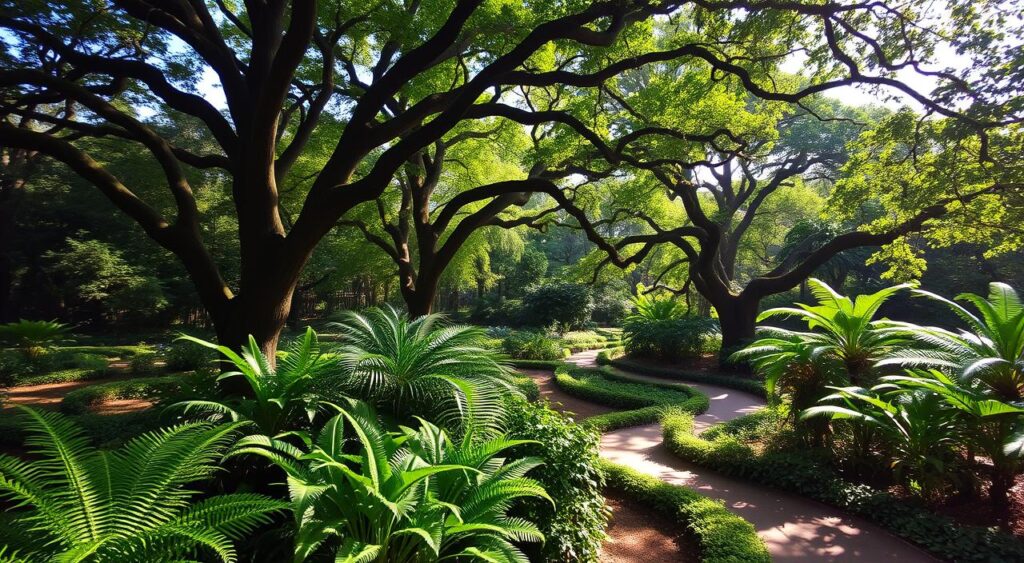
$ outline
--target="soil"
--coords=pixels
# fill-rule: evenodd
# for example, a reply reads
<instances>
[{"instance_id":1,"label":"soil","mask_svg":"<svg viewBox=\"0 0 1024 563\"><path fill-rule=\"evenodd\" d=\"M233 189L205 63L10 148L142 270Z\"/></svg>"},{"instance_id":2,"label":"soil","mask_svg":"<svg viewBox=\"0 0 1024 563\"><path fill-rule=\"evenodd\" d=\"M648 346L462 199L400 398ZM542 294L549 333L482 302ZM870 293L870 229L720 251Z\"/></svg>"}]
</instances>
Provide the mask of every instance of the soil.
<instances>
[{"instance_id":1,"label":"soil","mask_svg":"<svg viewBox=\"0 0 1024 563\"><path fill-rule=\"evenodd\" d=\"M580 420L592 416L612 412L614 409L582 400L569 395L560 389L553 380L554 376L552 372L548 370L522 369L521 372L529 376L538 384L542 397L548 399L552 404L552 408L564 412L576 415Z\"/></svg>"},{"instance_id":2,"label":"soil","mask_svg":"<svg viewBox=\"0 0 1024 563\"><path fill-rule=\"evenodd\" d=\"M988 527L996 526L1024 540L1024 473L1017 476L1014 486L1009 490L1009 504L1005 510L998 510L988 499L987 493L980 498L954 500L948 504L939 508L939 512L947 515L964 524ZM987 492L988 484L986 481L982 488L983 492Z\"/></svg>"},{"instance_id":3,"label":"soil","mask_svg":"<svg viewBox=\"0 0 1024 563\"><path fill-rule=\"evenodd\" d=\"M612 512L612 517L607 530L608 537L603 544L600 561L607 563L628 563L641 562L676 563L700 561L698 546L693 538L669 519L652 511L649 507L612 491L606 496L607 503Z\"/></svg>"},{"instance_id":4,"label":"soil","mask_svg":"<svg viewBox=\"0 0 1024 563\"><path fill-rule=\"evenodd\" d=\"M120 380L117 378L108 378L57 383L11 387L4 390L7 396L3 406L5 410L17 404L55 409L59 407L65 395L74 390L90 386ZM108 401L94 407L92 411L101 414L120 414L142 410L152 406L150 402L138 399L125 399Z\"/></svg>"}]
</instances>

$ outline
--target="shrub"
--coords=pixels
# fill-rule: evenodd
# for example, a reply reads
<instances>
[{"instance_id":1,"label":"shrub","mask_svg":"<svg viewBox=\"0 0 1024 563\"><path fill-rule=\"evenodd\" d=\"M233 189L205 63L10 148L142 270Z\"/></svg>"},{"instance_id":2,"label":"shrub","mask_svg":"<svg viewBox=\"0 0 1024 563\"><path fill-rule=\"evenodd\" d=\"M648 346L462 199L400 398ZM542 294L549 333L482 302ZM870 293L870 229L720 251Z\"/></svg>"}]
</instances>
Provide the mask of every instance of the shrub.
<instances>
[{"instance_id":1,"label":"shrub","mask_svg":"<svg viewBox=\"0 0 1024 563\"><path fill-rule=\"evenodd\" d=\"M764 383L758 380L744 377L692 371L688 371L683 369L652 366L622 357L624 358L608 358L608 364L629 371L666 379L699 383L705 383L740 390L764 398L766 394Z\"/></svg>"},{"instance_id":2,"label":"shrub","mask_svg":"<svg viewBox=\"0 0 1024 563\"><path fill-rule=\"evenodd\" d=\"M320 555L333 555L335 561L434 561L472 559L491 561L522 561L524 556L513 542L542 542L544 536L531 521L507 516L512 505L525 498L551 502L540 483L527 476L542 462L534 458L508 459L504 452L524 442L509 439L451 441L441 429L421 419L417 429L403 427L400 432L386 432L366 403L353 402L339 409L339 414L326 422L301 449L290 443L265 436L254 436L240 440L236 452L262 455L286 472L296 521L294 561L321 560Z\"/></svg>"},{"instance_id":3,"label":"shrub","mask_svg":"<svg viewBox=\"0 0 1024 563\"><path fill-rule=\"evenodd\" d=\"M129 371L134 375L150 375L159 371L159 367L155 364L159 356L154 353L147 353L134 356L129 361Z\"/></svg>"},{"instance_id":4,"label":"shrub","mask_svg":"<svg viewBox=\"0 0 1024 563\"><path fill-rule=\"evenodd\" d=\"M629 497L661 513L689 530L697 540L702 561L715 562L769 562L770 557L764 542L759 538L753 525L726 509L721 502L710 499L686 487L666 483L655 477L641 473L625 466L603 461L601 467L606 477L608 488L623 492Z\"/></svg>"},{"instance_id":5,"label":"shrub","mask_svg":"<svg viewBox=\"0 0 1024 563\"><path fill-rule=\"evenodd\" d=\"M629 300L625 298L623 292L615 289L609 286L604 286L594 294L593 298L594 304L592 315L593 322L603 323L609 325L619 326L629 313Z\"/></svg>"},{"instance_id":6,"label":"shrub","mask_svg":"<svg viewBox=\"0 0 1024 563\"><path fill-rule=\"evenodd\" d=\"M560 343L556 340L537 332L516 332L506 337L502 342L502 349L504 353L515 359L548 360L557 360L563 357L562 349Z\"/></svg>"},{"instance_id":7,"label":"shrub","mask_svg":"<svg viewBox=\"0 0 1024 563\"><path fill-rule=\"evenodd\" d=\"M533 471L532 475L544 488L554 502L525 501L515 510L536 523L547 538L543 546L532 546L530 553L532 560L597 562L608 516L602 492L603 479L599 466L599 436L594 430L575 424L570 418L543 405L528 402L520 398L511 397L506 401L508 438L532 440L536 443L521 446L514 451L514 457L536 457L543 461L542 465Z\"/></svg>"},{"instance_id":8,"label":"shrub","mask_svg":"<svg viewBox=\"0 0 1024 563\"><path fill-rule=\"evenodd\" d=\"M183 341L176 341L168 347L165 353L166 365L167 369L173 371L193 371L210 367L216 356L211 350L203 346L191 342Z\"/></svg>"},{"instance_id":9,"label":"shrub","mask_svg":"<svg viewBox=\"0 0 1024 563\"><path fill-rule=\"evenodd\" d=\"M524 324L539 327L554 327L561 331L583 328L590 320L594 306L589 287L579 284L557 283L537 287L530 290L523 299L522 310Z\"/></svg>"},{"instance_id":10,"label":"shrub","mask_svg":"<svg viewBox=\"0 0 1024 563\"><path fill-rule=\"evenodd\" d=\"M31 368L28 360L20 353L12 351L0 351L0 387L14 385L16 381L29 372Z\"/></svg>"},{"instance_id":11,"label":"shrub","mask_svg":"<svg viewBox=\"0 0 1024 563\"><path fill-rule=\"evenodd\" d=\"M629 355L670 361L698 356L707 349L706 344L709 338L717 333L717 323L712 319L692 316L670 319L653 319L642 316L632 316L624 324L624 338L626 351Z\"/></svg>"},{"instance_id":12,"label":"shrub","mask_svg":"<svg viewBox=\"0 0 1024 563\"><path fill-rule=\"evenodd\" d=\"M472 322L478 324L484 324L518 326L522 324L521 312L522 308L522 301L518 299L503 299L497 296L485 296L477 300L469 317Z\"/></svg>"}]
</instances>

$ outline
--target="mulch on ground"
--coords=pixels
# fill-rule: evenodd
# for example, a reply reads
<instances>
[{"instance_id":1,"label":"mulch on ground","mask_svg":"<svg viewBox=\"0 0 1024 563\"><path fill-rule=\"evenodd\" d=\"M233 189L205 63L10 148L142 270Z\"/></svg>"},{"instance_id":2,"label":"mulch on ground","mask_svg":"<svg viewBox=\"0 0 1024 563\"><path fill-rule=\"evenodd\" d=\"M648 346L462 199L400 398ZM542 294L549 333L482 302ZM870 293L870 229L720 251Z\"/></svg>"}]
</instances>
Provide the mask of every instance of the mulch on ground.
<instances>
[{"instance_id":1,"label":"mulch on ground","mask_svg":"<svg viewBox=\"0 0 1024 563\"><path fill-rule=\"evenodd\" d=\"M698 546L692 537L670 520L659 514L652 511L650 507L614 492L610 492L606 497L608 505L612 512L612 517L607 530L608 537L602 545L601 561L607 563L631 563L635 562L660 563L676 563L700 561Z\"/></svg>"}]
</instances>

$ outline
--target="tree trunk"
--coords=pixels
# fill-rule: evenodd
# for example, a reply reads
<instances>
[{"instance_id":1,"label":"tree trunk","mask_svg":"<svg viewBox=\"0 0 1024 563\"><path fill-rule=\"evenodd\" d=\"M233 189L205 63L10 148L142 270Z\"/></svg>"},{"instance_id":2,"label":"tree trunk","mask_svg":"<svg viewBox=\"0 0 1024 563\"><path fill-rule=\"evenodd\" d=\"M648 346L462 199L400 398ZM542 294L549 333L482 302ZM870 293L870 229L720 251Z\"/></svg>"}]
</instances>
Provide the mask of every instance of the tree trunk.
<instances>
[{"instance_id":1,"label":"tree trunk","mask_svg":"<svg viewBox=\"0 0 1024 563\"><path fill-rule=\"evenodd\" d=\"M15 209L21 198L21 189L13 184L0 187L0 323L14 320L12 296L14 277L13 259L12 254L15 247L14 239L16 234L15 223Z\"/></svg>"},{"instance_id":2,"label":"tree trunk","mask_svg":"<svg viewBox=\"0 0 1024 563\"><path fill-rule=\"evenodd\" d=\"M422 271L417 278L415 285L411 287L403 285L403 289L402 293L411 317L414 318L430 314L433 310L435 304L437 293L437 289L439 281L437 276L425 275Z\"/></svg>"},{"instance_id":3,"label":"tree trunk","mask_svg":"<svg viewBox=\"0 0 1024 563\"><path fill-rule=\"evenodd\" d=\"M722 344L719 359L720 365L724 368L746 370L745 366L739 366L728 361L729 355L754 339L756 322L760 300L736 296L724 302L714 304L719 317L722 334Z\"/></svg>"}]
</instances>

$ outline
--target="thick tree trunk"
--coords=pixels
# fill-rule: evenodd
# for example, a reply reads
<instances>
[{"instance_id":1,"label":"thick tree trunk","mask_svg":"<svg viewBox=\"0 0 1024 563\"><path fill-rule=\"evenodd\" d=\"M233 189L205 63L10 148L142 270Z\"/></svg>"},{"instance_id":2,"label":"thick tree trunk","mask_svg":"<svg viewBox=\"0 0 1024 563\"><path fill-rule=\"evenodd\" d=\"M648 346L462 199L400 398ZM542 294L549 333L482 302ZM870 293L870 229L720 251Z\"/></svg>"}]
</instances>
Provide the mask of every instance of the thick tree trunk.
<instances>
[{"instance_id":1,"label":"thick tree trunk","mask_svg":"<svg viewBox=\"0 0 1024 563\"><path fill-rule=\"evenodd\" d=\"M724 368L735 369L744 368L728 361L729 355L754 339L756 321L759 305L759 299L736 296L726 301L714 304L719 317L722 334L722 344L719 359L720 365Z\"/></svg>"},{"instance_id":2,"label":"thick tree trunk","mask_svg":"<svg viewBox=\"0 0 1024 563\"><path fill-rule=\"evenodd\" d=\"M414 286L403 285L402 295L410 314L410 316L414 318L430 314L433 310L435 304L437 293L437 289L439 282L439 276L424 275L422 271L417 278Z\"/></svg>"},{"instance_id":3,"label":"thick tree trunk","mask_svg":"<svg viewBox=\"0 0 1024 563\"><path fill-rule=\"evenodd\" d=\"M15 248L14 239L16 234L15 223L15 210L21 198L21 188L6 180L0 180L5 181L8 185L0 186L0 323L14 320L14 316L12 297L14 278L14 264L12 254Z\"/></svg>"}]
</instances>

